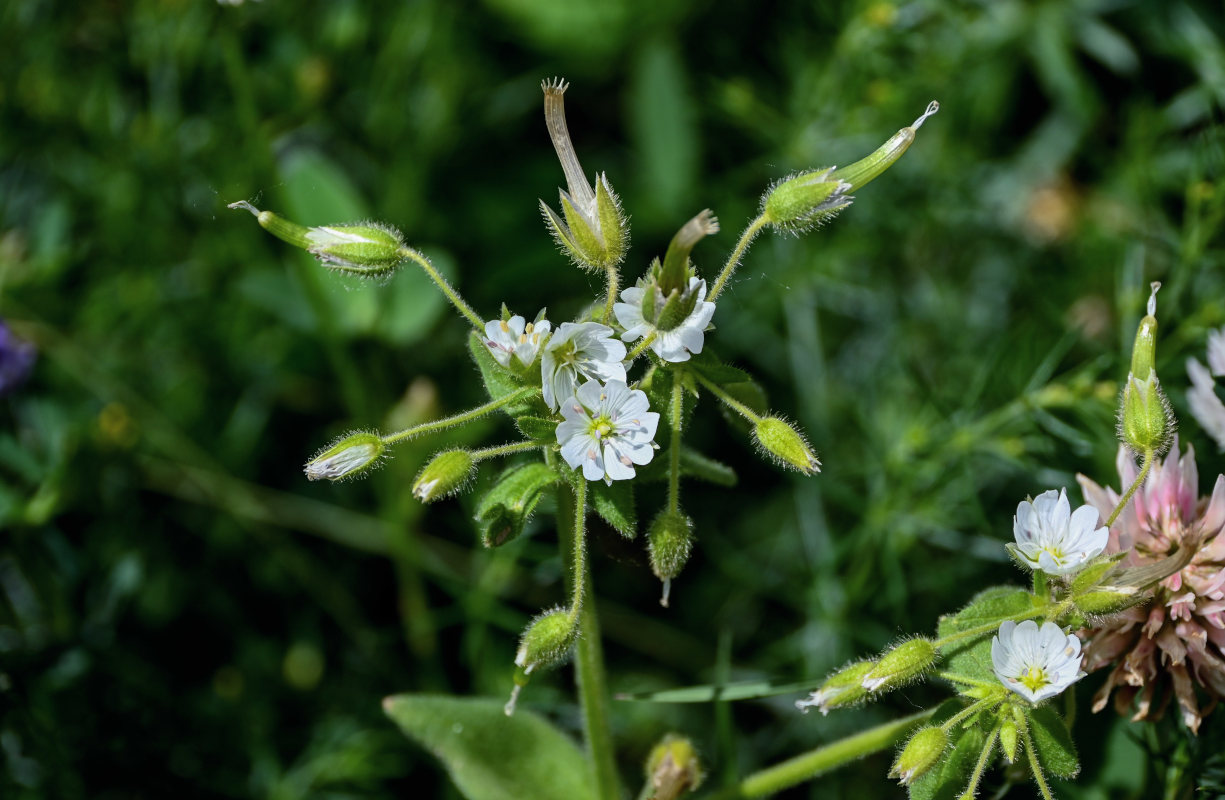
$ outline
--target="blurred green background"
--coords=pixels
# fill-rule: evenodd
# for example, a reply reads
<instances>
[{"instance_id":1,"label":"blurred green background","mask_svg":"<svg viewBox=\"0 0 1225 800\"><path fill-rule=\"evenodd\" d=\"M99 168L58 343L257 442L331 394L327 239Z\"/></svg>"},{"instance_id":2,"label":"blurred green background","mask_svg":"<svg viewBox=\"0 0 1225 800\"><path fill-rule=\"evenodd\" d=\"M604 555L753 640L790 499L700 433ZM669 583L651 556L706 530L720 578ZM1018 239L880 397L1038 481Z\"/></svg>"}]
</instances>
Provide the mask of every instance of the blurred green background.
<instances>
[{"instance_id":1,"label":"blurred green background","mask_svg":"<svg viewBox=\"0 0 1225 800\"><path fill-rule=\"evenodd\" d=\"M126 3L27 0L0 5L0 318L41 351L32 378L0 400L0 792L9 797L454 798L432 759L403 739L379 709L384 695L406 691L506 696L517 635L532 614L563 599L552 518L540 514L533 534L497 552L481 549L470 522L473 494L422 509L408 492L415 470L437 447L510 435L504 420L404 447L368 481L308 485L300 465L335 434L357 427L392 429L477 404L482 390L464 352L465 325L409 267L384 286L343 283L224 204L245 199L305 224L384 219L432 256L478 310L569 318L602 288L556 253L535 208L564 181L542 124L540 79L565 75L570 126L586 170L607 172L633 219L632 281L688 217L710 206L724 225L694 256L708 278L719 268L768 183L796 169L850 163L915 118L933 97L943 105L905 156L834 223L801 239L762 236L719 305L713 346L762 380L774 408L806 427L826 466L820 477L796 479L757 459L744 433L706 403L691 440L741 473L737 490L683 487L700 542L665 612L640 546L597 526L594 571L613 691L633 693L733 678L803 681L934 621L992 582L1021 580L1003 554L1017 501L1085 473L1114 485L1113 403L1149 280L1161 280L1159 369L1207 477L1225 465L1183 410L1184 358L1202 353L1205 329L1225 323L1220 223L1225 212L1225 15L1219 2L1105 0L723 3L686 0L310 1L135 0ZM624 773L634 778L650 745L669 729L693 735L711 770L711 785L940 699L942 689L921 686L863 711L799 716L792 695L734 704L615 703L615 732ZM1161 797L1164 739L1086 708L1101 677L1088 678L1076 727L1086 773L1065 798ZM787 797L894 797L886 753L829 776ZM535 678L523 703L578 731L569 667ZM1195 781L1215 786L1225 726L1218 711L1192 750Z\"/></svg>"}]
</instances>

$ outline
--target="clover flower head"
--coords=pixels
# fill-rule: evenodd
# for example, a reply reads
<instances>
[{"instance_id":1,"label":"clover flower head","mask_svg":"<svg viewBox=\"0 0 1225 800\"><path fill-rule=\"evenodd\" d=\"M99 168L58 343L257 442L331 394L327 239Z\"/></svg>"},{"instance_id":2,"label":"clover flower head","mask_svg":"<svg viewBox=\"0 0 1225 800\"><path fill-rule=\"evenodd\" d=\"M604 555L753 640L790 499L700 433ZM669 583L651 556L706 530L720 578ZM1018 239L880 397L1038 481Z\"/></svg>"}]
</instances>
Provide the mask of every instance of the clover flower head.
<instances>
[{"instance_id":1,"label":"clover flower head","mask_svg":"<svg viewBox=\"0 0 1225 800\"><path fill-rule=\"evenodd\" d=\"M1022 501L1018 506L1014 522L1014 534L1018 552L1031 568L1039 569L1051 575L1065 575L1078 571L1090 560L1102 552L1107 543L1108 533L1105 527L1098 527L1099 515L1097 509L1087 505L1078 508L1072 513L1065 489L1045 491L1032 501Z\"/></svg>"},{"instance_id":2,"label":"clover flower head","mask_svg":"<svg viewBox=\"0 0 1225 800\"><path fill-rule=\"evenodd\" d=\"M701 354L704 344L704 333L713 316L715 303L705 301L707 289L705 280L691 277L685 290L679 297L679 307L688 312L670 327L667 319L669 303L657 283L649 279L621 292L623 302L614 304L614 312L620 325L626 329L621 338L629 343L654 332L655 338L650 347L664 361L676 363L688 361L692 354Z\"/></svg>"},{"instance_id":3,"label":"clover flower head","mask_svg":"<svg viewBox=\"0 0 1225 800\"><path fill-rule=\"evenodd\" d=\"M1154 463L1147 478L1111 528L1106 553L1128 553L1123 565L1135 567L1153 564L1188 546L1197 548L1188 566L1158 582L1151 599L1080 633L1085 640L1086 668L1090 672L1110 666L1114 667L1094 699L1093 711L1104 709L1113 691L1116 710L1137 720L1159 719L1167 703L1165 688L1171 685L1187 728L1196 733L1203 717L1196 694L1196 683L1210 697L1210 709L1225 697L1225 535L1225 476L1218 476L1210 497L1198 497L1198 472L1192 446L1180 455L1177 440L1166 459ZM1106 516L1120 501L1120 493L1098 485L1082 475L1077 477L1087 500ZM1132 485L1139 471L1129 452L1121 447L1117 463L1123 488Z\"/></svg>"},{"instance_id":4,"label":"clover flower head","mask_svg":"<svg viewBox=\"0 0 1225 800\"><path fill-rule=\"evenodd\" d=\"M503 366L509 366L513 356L524 366L530 366L535 360L542 343L548 337L552 326L541 311L535 322L525 323L523 316L515 315L506 320L493 320L486 323L485 328L486 337L485 342L494 358Z\"/></svg>"},{"instance_id":5,"label":"clover flower head","mask_svg":"<svg viewBox=\"0 0 1225 800\"><path fill-rule=\"evenodd\" d=\"M644 392L630 389L622 380L613 380L604 385L593 380L585 383L561 406L563 421L557 426L556 435L562 457L572 469L582 467L584 478L591 480L603 479L609 485L615 480L626 480L635 477L635 467L650 463L656 446L653 440L659 422L659 414L648 410L648 401Z\"/></svg>"},{"instance_id":6,"label":"clover flower head","mask_svg":"<svg viewBox=\"0 0 1225 800\"><path fill-rule=\"evenodd\" d=\"M586 322L582 323L562 323L545 345L541 361L543 399L550 408L555 410L574 394L580 377L601 382L626 381L626 372L622 360L626 354L625 345L613 338L613 329L599 323Z\"/></svg>"},{"instance_id":7,"label":"clover flower head","mask_svg":"<svg viewBox=\"0 0 1225 800\"><path fill-rule=\"evenodd\" d=\"M991 655L994 673L1004 686L1033 703L1038 703L1063 691L1086 674L1081 669L1082 660L1081 643L1075 634L1066 634L1058 625L1046 621L1040 628L1034 620L1026 620L1019 623L1010 620L1002 623L992 642Z\"/></svg>"}]
</instances>

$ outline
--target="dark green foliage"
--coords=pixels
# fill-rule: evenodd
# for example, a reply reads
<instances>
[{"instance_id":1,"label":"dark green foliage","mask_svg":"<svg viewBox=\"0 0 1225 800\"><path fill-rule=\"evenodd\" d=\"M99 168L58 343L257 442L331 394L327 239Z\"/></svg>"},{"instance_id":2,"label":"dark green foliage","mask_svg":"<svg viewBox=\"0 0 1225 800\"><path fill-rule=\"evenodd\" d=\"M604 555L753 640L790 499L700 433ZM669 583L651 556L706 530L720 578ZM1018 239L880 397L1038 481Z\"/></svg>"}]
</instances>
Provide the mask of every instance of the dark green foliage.
<instances>
[{"instance_id":1,"label":"dark green foliage","mask_svg":"<svg viewBox=\"0 0 1225 800\"><path fill-rule=\"evenodd\" d=\"M495 484L483 494L476 506L474 518L486 547L497 547L515 539L523 532L523 527L534 511L546 489L561 481L556 471L539 461L510 467L500 476Z\"/></svg>"}]
</instances>

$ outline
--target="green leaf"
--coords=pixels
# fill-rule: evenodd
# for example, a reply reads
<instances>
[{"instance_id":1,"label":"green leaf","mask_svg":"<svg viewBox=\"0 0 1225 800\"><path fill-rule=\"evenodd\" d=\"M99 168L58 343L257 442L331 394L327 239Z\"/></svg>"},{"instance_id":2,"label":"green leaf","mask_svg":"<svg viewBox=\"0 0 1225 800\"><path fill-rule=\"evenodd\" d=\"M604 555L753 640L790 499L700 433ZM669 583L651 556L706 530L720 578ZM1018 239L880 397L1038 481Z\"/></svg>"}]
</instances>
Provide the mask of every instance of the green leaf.
<instances>
[{"instance_id":1,"label":"green leaf","mask_svg":"<svg viewBox=\"0 0 1225 800\"><path fill-rule=\"evenodd\" d=\"M681 465L682 475L694 477L723 487L734 487L739 480L734 470L721 462L714 460L695 450L683 447L681 453Z\"/></svg>"},{"instance_id":2,"label":"green leaf","mask_svg":"<svg viewBox=\"0 0 1225 800\"><path fill-rule=\"evenodd\" d=\"M943 637L969 629L1000 621L1034 607L1035 600L1031 592L1013 587L1002 586L987 589L975 596L968 605L956 614L941 617L938 628L938 636ZM990 647L993 631L988 631L978 636L958 641L942 649L944 672L976 680L996 682L990 658Z\"/></svg>"},{"instance_id":3,"label":"green leaf","mask_svg":"<svg viewBox=\"0 0 1225 800\"><path fill-rule=\"evenodd\" d=\"M589 764L577 746L545 720L522 708L508 718L501 702L487 699L423 695L397 695L384 699L384 710L406 735L428 750L442 762L459 791L470 800L594 800Z\"/></svg>"},{"instance_id":4,"label":"green leaf","mask_svg":"<svg viewBox=\"0 0 1225 800\"><path fill-rule=\"evenodd\" d=\"M1061 778L1072 779L1081 771L1077 754L1069 732L1063 719L1049 707L1040 707L1028 713L1029 727L1038 757L1039 761L1045 770Z\"/></svg>"},{"instance_id":5,"label":"green leaf","mask_svg":"<svg viewBox=\"0 0 1225 800\"><path fill-rule=\"evenodd\" d=\"M637 520L632 483L628 481L614 481L611 486L604 484L601 480L589 483L591 504L596 513L624 537L631 539L635 538L637 533Z\"/></svg>"},{"instance_id":6,"label":"green leaf","mask_svg":"<svg viewBox=\"0 0 1225 800\"><path fill-rule=\"evenodd\" d=\"M977 725L966 728L959 725L949 731L950 741L950 752L939 764L913 782L909 787L909 800L952 800L962 793L967 776L982 751L987 736ZM950 703L944 703L931 722L938 725L940 715Z\"/></svg>"},{"instance_id":7,"label":"green leaf","mask_svg":"<svg viewBox=\"0 0 1225 800\"><path fill-rule=\"evenodd\" d=\"M523 416L515 420L515 424L526 437L547 446L551 446L557 444L556 433L558 422L552 419L534 416Z\"/></svg>"},{"instance_id":8,"label":"green leaf","mask_svg":"<svg viewBox=\"0 0 1225 800\"><path fill-rule=\"evenodd\" d=\"M479 369L485 387L491 399L499 399L527 385L517 375L497 362L484 343L483 339L474 331L469 335L468 344L470 354ZM517 417L539 414L544 405L541 401L524 400L505 406L504 410L512 417Z\"/></svg>"},{"instance_id":9,"label":"green leaf","mask_svg":"<svg viewBox=\"0 0 1225 800\"><path fill-rule=\"evenodd\" d=\"M547 488L560 481L560 476L552 469L540 462L533 462L508 468L476 505L475 517L485 547L496 547L511 541L520 535Z\"/></svg>"},{"instance_id":10,"label":"green leaf","mask_svg":"<svg viewBox=\"0 0 1225 800\"><path fill-rule=\"evenodd\" d=\"M616 695L615 700L660 703L702 703L720 701L732 701L775 696L799 692L810 691L821 684L823 678L816 678L807 681L781 684L776 684L769 681L745 681L722 684L709 684L663 690L654 692L622 693Z\"/></svg>"},{"instance_id":11,"label":"green leaf","mask_svg":"<svg viewBox=\"0 0 1225 800\"><path fill-rule=\"evenodd\" d=\"M747 372L723 363L707 348L703 353L691 357L687 366L693 369L707 379L721 386L727 384L747 383L753 380Z\"/></svg>"}]
</instances>

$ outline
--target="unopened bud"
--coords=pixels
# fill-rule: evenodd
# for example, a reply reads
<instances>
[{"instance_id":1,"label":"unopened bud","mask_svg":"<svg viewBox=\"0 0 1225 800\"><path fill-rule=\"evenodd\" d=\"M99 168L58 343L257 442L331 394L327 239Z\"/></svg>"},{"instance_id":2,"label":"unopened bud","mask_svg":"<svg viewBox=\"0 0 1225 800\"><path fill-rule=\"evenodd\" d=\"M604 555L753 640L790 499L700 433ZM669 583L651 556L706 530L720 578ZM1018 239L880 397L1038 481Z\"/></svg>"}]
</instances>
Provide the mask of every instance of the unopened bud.
<instances>
[{"instance_id":1,"label":"unopened bud","mask_svg":"<svg viewBox=\"0 0 1225 800\"><path fill-rule=\"evenodd\" d=\"M806 475L810 475L820 471L821 464L802 434L785 421L776 417L762 417L756 421L754 429L755 439L762 450L784 466L790 467Z\"/></svg>"},{"instance_id":2,"label":"unopened bud","mask_svg":"<svg viewBox=\"0 0 1225 800\"><path fill-rule=\"evenodd\" d=\"M761 213L771 225L790 232L800 233L829 220L853 201L850 183L833 178L833 167L801 173L785 179L772 186L763 197Z\"/></svg>"},{"instance_id":3,"label":"unopened bud","mask_svg":"<svg viewBox=\"0 0 1225 800\"><path fill-rule=\"evenodd\" d=\"M1139 324L1133 349L1131 368L1121 397L1118 430L1121 441L1139 456L1151 452L1155 455L1163 454L1171 443L1176 423L1170 404L1162 389L1154 368L1157 322L1155 317L1157 292L1161 283L1153 282L1146 315Z\"/></svg>"},{"instance_id":4,"label":"unopened bud","mask_svg":"<svg viewBox=\"0 0 1225 800\"><path fill-rule=\"evenodd\" d=\"M664 510L659 513L652 522L648 530L648 545L650 561L654 573L663 583L663 592L661 598L661 605L668 607L671 581L679 574L687 561L691 552L693 540L693 523L689 517L678 511Z\"/></svg>"},{"instance_id":5,"label":"unopened bud","mask_svg":"<svg viewBox=\"0 0 1225 800\"><path fill-rule=\"evenodd\" d=\"M1104 587L1072 597L1073 602L1077 610L1087 617L1099 617L1111 615L1134 605L1145 598L1135 590L1128 587Z\"/></svg>"},{"instance_id":6,"label":"unopened bud","mask_svg":"<svg viewBox=\"0 0 1225 800\"><path fill-rule=\"evenodd\" d=\"M863 677L862 685L865 690L876 693L892 690L919 677L933 666L937 657L937 651L933 642L924 638L914 638L897 645L883 655L872 670Z\"/></svg>"},{"instance_id":7,"label":"unopened bud","mask_svg":"<svg viewBox=\"0 0 1225 800\"><path fill-rule=\"evenodd\" d=\"M689 257L696 244L706 237L720 231L718 220L709 209L705 209L687 222L674 236L667 249L660 272L660 288L665 297L674 291L683 291L688 287L689 279L692 274Z\"/></svg>"},{"instance_id":8,"label":"unopened bud","mask_svg":"<svg viewBox=\"0 0 1225 800\"><path fill-rule=\"evenodd\" d=\"M860 661L843 668L826 679L819 689L811 693L808 699L796 701L796 708L806 713L810 707L815 707L824 715L828 714L829 709L853 705L868 697L868 692L862 687L862 680L877 666L875 661Z\"/></svg>"},{"instance_id":9,"label":"unopened bud","mask_svg":"<svg viewBox=\"0 0 1225 800\"><path fill-rule=\"evenodd\" d=\"M414 482L412 492L419 501L428 503L459 491L468 481L475 466L475 461L471 453L465 450L452 450L439 453L422 469Z\"/></svg>"},{"instance_id":10,"label":"unopened bud","mask_svg":"<svg viewBox=\"0 0 1225 800\"><path fill-rule=\"evenodd\" d=\"M348 225L309 227L299 225L268 211L261 211L245 201L230 204L228 208L245 209L255 215L260 225L275 236L314 255L324 266L338 271L363 277L383 277L390 274L405 258L405 251L401 234L391 227L371 222Z\"/></svg>"},{"instance_id":11,"label":"unopened bud","mask_svg":"<svg viewBox=\"0 0 1225 800\"><path fill-rule=\"evenodd\" d=\"M550 667L565 659L577 638L579 630L576 617L564 608L555 608L541 614L532 621L522 636L515 660L515 665L522 669L525 676L537 669Z\"/></svg>"},{"instance_id":12,"label":"unopened bud","mask_svg":"<svg viewBox=\"0 0 1225 800\"><path fill-rule=\"evenodd\" d=\"M689 739L673 734L668 734L661 742L654 747L646 762L646 779L653 792L651 796L652 800L673 800L698 789L705 778L695 749Z\"/></svg>"},{"instance_id":13,"label":"unopened bud","mask_svg":"<svg viewBox=\"0 0 1225 800\"><path fill-rule=\"evenodd\" d=\"M304 470L307 478L311 481L325 479L334 481L353 476L374 466L379 460L385 448L382 438L376 433L359 431L348 434L321 451L305 465Z\"/></svg>"},{"instance_id":14,"label":"unopened bud","mask_svg":"<svg viewBox=\"0 0 1225 800\"><path fill-rule=\"evenodd\" d=\"M1003 755L1006 761L1010 764L1015 763L1018 752L1019 730L1017 723L1014 719L1006 719L1001 725L999 734L1000 746Z\"/></svg>"},{"instance_id":15,"label":"unopened bud","mask_svg":"<svg viewBox=\"0 0 1225 800\"><path fill-rule=\"evenodd\" d=\"M938 763L948 745L948 735L941 727L929 726L920 729L912 736L898 756L888 776L897 779L902 786L907 786L927 772Z\"/></svg>"}]
</instances>

